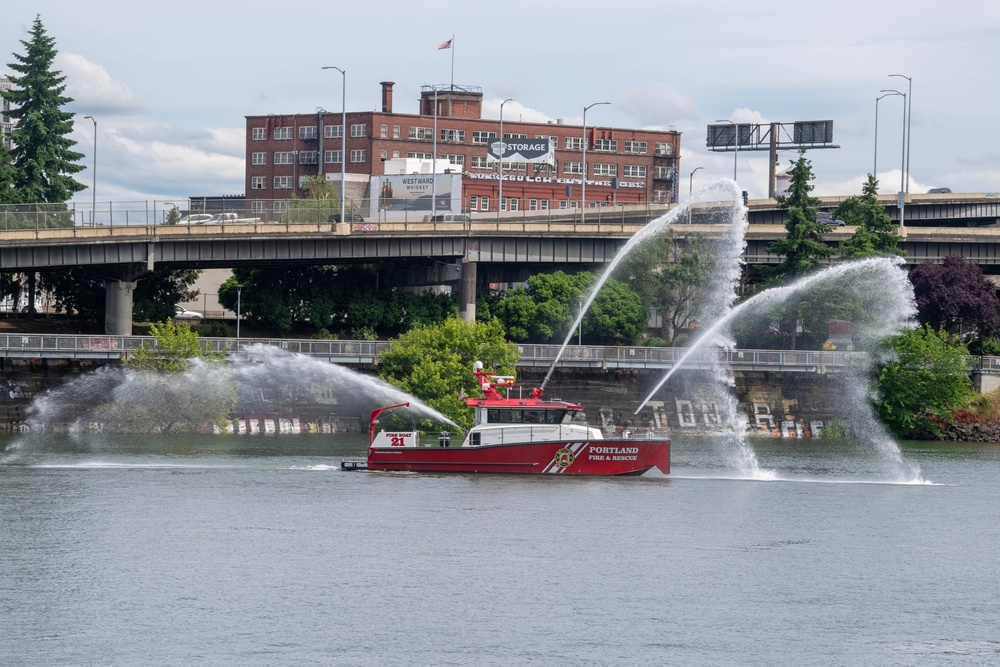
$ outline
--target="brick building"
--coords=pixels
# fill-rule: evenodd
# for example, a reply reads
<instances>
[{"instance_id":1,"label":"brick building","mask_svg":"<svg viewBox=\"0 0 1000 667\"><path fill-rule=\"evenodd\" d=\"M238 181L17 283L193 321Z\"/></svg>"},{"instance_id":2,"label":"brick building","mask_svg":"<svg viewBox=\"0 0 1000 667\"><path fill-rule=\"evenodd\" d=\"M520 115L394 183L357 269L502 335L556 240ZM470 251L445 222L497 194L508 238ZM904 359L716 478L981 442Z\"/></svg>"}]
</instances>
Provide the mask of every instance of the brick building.
<instances>
[{"instance_id":1,"label":"brick building","mask_svg":"<svg viewBox=\"0 0 1000 667\"><path fill-rule=\"evenodd\" d=\"M557 122L544 123L504 119L504 138L554 138L556 165L504 162L503 202L499 202L499 163L487 160L487 143L498 138L500 120L482 119L482 89L468 86L423 86L417 114L398 113L393 108L393 82L382 82L382 110L346 113L346 199L360 211L369 210L371 176L386 174L386 162L398 158L432 159L436 143L438 166L461 167L462 200L457 210L476 212L525 211L576 208L581 200L583 161L583 127ZM281 213L292 193L300 194L305 178L321 174L339 190L343 136L342 113L321 110L313 114L246 116L246 189L248 204L256 213ZM680 132L614 128L587 125L586 171L586 206L676 202L680 147Z\"/></svg>"}]
</instances>

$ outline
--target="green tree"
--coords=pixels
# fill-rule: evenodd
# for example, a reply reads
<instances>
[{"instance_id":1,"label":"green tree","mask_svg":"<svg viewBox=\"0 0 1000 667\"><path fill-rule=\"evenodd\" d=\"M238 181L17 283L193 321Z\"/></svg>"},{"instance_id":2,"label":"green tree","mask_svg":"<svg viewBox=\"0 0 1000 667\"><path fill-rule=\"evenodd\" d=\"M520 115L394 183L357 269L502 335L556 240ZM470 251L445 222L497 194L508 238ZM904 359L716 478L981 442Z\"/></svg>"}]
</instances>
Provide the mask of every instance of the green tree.
<instances>
[{"instance_id":1,"label":"green tree","mask_svg":"<svg viewBox=\"0 0 1000 667\"><path fill-rule=\"evenodd\" d=\"M60 270L50 270L39 273L39 287L53 295L56 312L75 313L84 321L99 322L105 315L106 296L105 277L96 273L92 269L73 268ZM163 321L173 316L175 306L182 301L193 301L198 295L198 291L191 288L201 272L197 270L156 270L137 279L133 299L133 316L136 321Z\"/></svg>"},{"instance_id":2,"label":"green tree","mask_svg":"<svg viewBox=\"0 0 1000 667\"><path fill-rule=\"evenodd\" d=\"M799 158L792 165L788 195L777 198L779 206L787 211L786 238L772 241L767 248L769 252L784 258L780 264L767 272L771 278L776 280L802 276L819 267L823 261L833 255L834 249L825 243L823 235L830 230L830 226L816 221L820 201L810 194L814 187L812 183L814 176L810 161L805 158L805 149L801 149Z\"/></svg>"},{"instance_id":3,"label":"green tree","mask_svg":"<svg viewBox=\"0 0 1000 667\"><path fill-rule=\"evenodd\" d=\"M14 123L11 135L13 146L11 153L14 170L14 188L20 203L64 203L86 187L71 176L85 168L78 162L85 156L71 149L77 143L68 137L73 132L72 113L61 108L74 100L63 95L65 77L51 68L57 52L54 39L47 35L39 17L35 18L28 41L21 41L27 51L24 55L14 54L15 61L7 66L16 73L9 77L13 88L2 92L3 97L11 103L9 114Z\"/></svg>"},{"instance_id":4,"label":"green tree","mask_svg":"<svg viewBox=\"0 0 1000 667\"><path fill-rule=\"evenodd\" d=\"M151 345L144 344L124 359L123 365L128 368L175 373L180 373L189 370L193 359L218 361L224 358L224 353L206 353L201 344L197 332L193 331L188 324L166 321L160 324L154 323L150 327L150 334L156 341Z\"/></svg>"},{"instance_id":5,"label":"green tree","mask_svg":"<svg viewBox=\"0 0 1000 667\"><path fill-rule=\"evenodd\" d=\"M856 230L852 237L840 245L840 254L848 259L855 259L877 255L893 255L902 256L906 253L897 246L902 237L897 235L898 224L892 222L886 211L885 206L878 201L878 180L870 173L860 196L852 196L840 203L834 211L834 216L850 226L855 226Z\"/></svg>"},{"instance_id":6,"label":"green tree","mask_svg":"<svg viewBox=\"0 0 1000 667\"><path fill-rule=\"evenodd\" d=\"M0 136L0 205L17 203L17 197L18 193L15 187L15 182L16 170L13 164L13 157Z\"/></svg>"},{"instance_id":7,"label":"green tree","mask_svg":"<svg viewBox=\"0 0 1000 667\"><path fill-rule=\"evenodd\" d=\"M340 215L340 201L335 191L333 184L325 180L323 176L318 175L306 177L303 187L304 197L300 197L295 194L288 200L286 212L282 217L284 222L325 222L333 215Z\"/></svg>"},{"instance_id":8,"label":"green tree","mask_svg":"<svg viewBox=\"0 0 1000 667\"><path fill-rule=\"evenodd\" d=\"M519 355L516 345L506 342L504 327L499 321L467 323L455 316L438 324L415 327L393 340L391 349L379 355L378 374L380 378L415 396L448 417L464 429L470 427L473 421L471 409L457 398L462 393L471 396L479 396L480 392L472 370L475 361L483 361L484 367L502 375L514 375Z\"/></svg>"},{"instance_id":9,"label":"green tree","mask_svg":"<svg viewBox=\"0 0 1000 667\"><path fill-rule=\"evenodd\" d=\"M877 405L879 416L892 432L901 437L933 437L937 432L937 424L949 421L954 412L969 405L977 397L968 374L969 369L965 357L969 352L956 336L925 326L918 329L907 331L888 341L894 357L880 367L878 375L879 401Z\"/></svg>"}]
</instances>

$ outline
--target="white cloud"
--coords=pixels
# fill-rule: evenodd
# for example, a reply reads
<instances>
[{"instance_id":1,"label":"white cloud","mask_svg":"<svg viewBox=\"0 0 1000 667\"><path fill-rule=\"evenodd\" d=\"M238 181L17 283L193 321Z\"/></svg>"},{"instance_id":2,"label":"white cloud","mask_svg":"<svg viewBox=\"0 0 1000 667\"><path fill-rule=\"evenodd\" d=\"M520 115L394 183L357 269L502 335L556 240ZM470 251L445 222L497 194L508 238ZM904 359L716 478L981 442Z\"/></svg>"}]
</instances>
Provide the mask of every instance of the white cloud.
<instances>
[{"instance_id":1,"label":"white cloud","mask_svg":"<svg viewBox=\"0 0 1000 667\"><path fill-rule=\"evenodd\" d=\"M63 53L56 56L55 67L65 75L66 94L75 100L74 106L89 111L122 114L134 113L142 110L142 106L127 84L113 79L103 66L94 63L79 54Z\"/></svg>"},{"instance_id":2,"label":"white cloud","mask_svg":"<svg viewBox=\"0 0 1000 667\"><path fill-rule=\"evenodd\" d=\"M641 126L655 125L659 126L675 124L677 121L697 119L700 115L697 104L686 97L674 87L663 83L651 83L643 86L626 89L615 95L616 103L621 106L624 112L636 118Z\"/></svg>"}]
</instances>

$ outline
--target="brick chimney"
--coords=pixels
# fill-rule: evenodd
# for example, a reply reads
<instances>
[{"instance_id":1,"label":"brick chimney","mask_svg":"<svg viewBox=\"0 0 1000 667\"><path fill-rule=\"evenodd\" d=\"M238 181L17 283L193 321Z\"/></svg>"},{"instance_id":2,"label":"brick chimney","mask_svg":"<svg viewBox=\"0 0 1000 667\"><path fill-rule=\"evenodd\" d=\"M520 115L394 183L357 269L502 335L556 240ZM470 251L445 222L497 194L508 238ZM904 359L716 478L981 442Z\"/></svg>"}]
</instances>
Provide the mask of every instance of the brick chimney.
<instances>
[{"instance_id":1,"label":"brick chimney","mask_svg":"<svg viewBox=\"0 0 1000 667\"><path fill-rule=\"evenodd\" d=\"M392 113L392 88L395 82L384 81L379 84L382 86L382 112L387 113Z\"/></svg>"}]
</instances>

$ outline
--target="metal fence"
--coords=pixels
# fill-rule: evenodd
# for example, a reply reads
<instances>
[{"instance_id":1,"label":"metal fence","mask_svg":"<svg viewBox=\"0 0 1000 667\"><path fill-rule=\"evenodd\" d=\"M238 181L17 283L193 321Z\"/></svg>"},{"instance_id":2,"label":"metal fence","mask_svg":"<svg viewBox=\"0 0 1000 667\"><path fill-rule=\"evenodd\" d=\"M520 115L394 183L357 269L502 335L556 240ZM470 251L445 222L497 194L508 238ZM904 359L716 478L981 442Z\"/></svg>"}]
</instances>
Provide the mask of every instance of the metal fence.
<instances>
[{"instance_id":1,"label":"metal fence","mask_svg":"<svg viewBox=\"0 0 1000 667\"><path fill-rule=\"evenodd\" d=\"M71 202L67 204L34 204L0 205L0 231L59 229L79 227L145 227L174 224L189 225L244 225L252 223L307 224L342 222L340 206L335 200L283 199L195 198L180 200L101 202ZM569 221L586 219L587 223L646 222L662 215L674 205L655 204L627 205L603 205L585 210L576 208L530 209L507 211L471 211L460 202L441 199L441 208L435 211L425 208L406 208L411 204L403 202L403 208L379 209L372 215L371 199L349 200L345 203L345 220L364 232L364 226L395 222L472 221L495 221L499 223ZM462 211L455 219L455 210Z\"/></svg>"}]
</instances>

